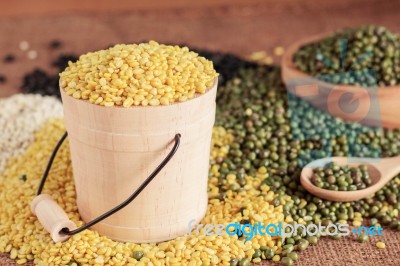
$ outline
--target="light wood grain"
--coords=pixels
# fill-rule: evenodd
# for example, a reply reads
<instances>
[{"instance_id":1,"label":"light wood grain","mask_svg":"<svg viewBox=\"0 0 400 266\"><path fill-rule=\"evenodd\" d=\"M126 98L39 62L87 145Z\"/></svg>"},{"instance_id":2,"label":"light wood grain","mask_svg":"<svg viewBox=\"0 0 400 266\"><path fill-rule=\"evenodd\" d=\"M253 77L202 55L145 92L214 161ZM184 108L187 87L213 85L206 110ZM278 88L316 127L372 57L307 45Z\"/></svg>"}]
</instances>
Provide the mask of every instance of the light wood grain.
<instances>
[{"instance_id":1,"label":"light wood grain","mask_svg":"<svg viewBox=\"0 0 400 266\"><path fill-rule=\"evenodd\" d=\"M128 206L93 227L93 229L115 240L137 242L157 242L171 239L186 233L189 221L193 219L197 222L204 217L207 207L207 188L209 159L212 131L215 118L217 81L206 93L186 102L173 104L166 106L121 108L123 107L103 107L69 97L61 90L64 109L65 123L69 136L72 163L77 193L77 205L83 221L87 222L116 206L129 197L161 162L172 148L175 134L181 133L180 147L169 163L137 198Z\"/></svg>"},{"instance_id":2,"label":"light wood grain","mask_svg":"<svg viewBox=\"0 0 400 266\"><path fill-rule=\"evenodd\" d=\"M392 86L373 88L365 88L353 86L330 84L317 79L297 69L293 62L293 56L298 50L302 46L319 40L331 34L330 32L302 39L289 46L281 61L282 71L282 77L289 92L294 94L309 102L313 106L327 112L331 115L338 117L350 122L358 122L369 126L389 128L389 129L400 128L400 108L398 108L400 96L400 86ZM352 102L342 102L339 107L339 100L345 93L351 93L355 99L359 99L359 105L354 113L345 110L351 110ZM308 86L313 85L318 87L318 93L311 95L306 95L299 92L304 85L306 91Z\"/></svg>"},{"instance_id":3,"label":"light wood grain","mask_svg":"<svg viewBox=\"0 0 400 266\"><path fill-rule=\"evenodd\" d=\"M245 6L251 4L259 4L264 2L266 0L220 0L216 1L210 0L195 1L179 0L171 0L167 1L159 0L150 0L146 1L136 0L121 0L117 1L97 0L73 0L63 1L41 0L37 0L34 2L23 0L16 0L12 1L0 1L0 16L19 16L51 14L69 13L73 12L100 13L139 11L157 10L170 11L179 8L195 8L204 7L211 8L228 5ZM272 5L278 0L269 0Z\"/></svg>"},{"instance_id":4,"label":"light wood grain","mask_svg":"<svg viewBox=\"0 0 400 266\"><path fill-rule=\"evenodd\" d=\"M76 229L75 223L70 220L67 215L61 207L54 201L50 195L46 194L42 194L36 197L35 197L31 204L31 210L33 214L35 214L45 229L45 230L49 232L54 242L62 242L68 240L69 236L61 233L62 228L68 228L70 231Z\"/></svg>"}]
</instances>

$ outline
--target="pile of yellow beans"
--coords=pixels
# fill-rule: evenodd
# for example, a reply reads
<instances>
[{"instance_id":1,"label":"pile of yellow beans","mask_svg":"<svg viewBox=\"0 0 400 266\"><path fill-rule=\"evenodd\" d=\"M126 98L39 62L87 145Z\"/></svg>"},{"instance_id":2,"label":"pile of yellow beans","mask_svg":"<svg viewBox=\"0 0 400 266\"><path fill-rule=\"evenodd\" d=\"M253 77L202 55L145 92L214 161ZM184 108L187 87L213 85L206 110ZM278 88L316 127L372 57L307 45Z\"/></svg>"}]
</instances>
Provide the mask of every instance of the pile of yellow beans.
<instances>
[{"instance_id":1,"label":"pile of yellow beans","mask_svg":"<svg viewBox=\"0 0 400 266\"><path fill-rule=\"evenodd\" d=\"M91 103L107 107L116 106L122 106L128 108L132 106L150 106L167 105L177 102L183 102L191 99L197 95L204 94L214 83L215 79L218 75L214 69L212 62L185 47L163 45L153 41L146 43L125 45L119 44L106 50L102 50L81 55L77 62L69 62L69 66L60 75L60 87L69 95L77 99L87 100Z\"/></svg>"},{"instance_id":2,"label":"pile of yellow beans","mask_svg":"<svg viewBox=\"0 0 400 266\"><path fill-rule=\"evenodd\" d=\"M61 118L48 121L35 136L34 141L23 154L10 160L4 172L0 174L0 252L7 252L20 265L32 260L37 265L226 265L230 265L231 259L251 261L256 248L266 246L274 250L276 254L280 254L282 244L281 239L274 239L268 235L262 236L258 235L248 242L235 236L219 235L206 236L201 230L199 236L194 232L190 235L186 235L167 242L155 244L138 244L117 242L88 229L72 237L64 243L54 243L37 219L30 211L30 204L34 197L42 174L51 153L65 129ZM243 218L240 209L247 208L244 217L253 223L260 222L264 224L284 222L282 206L275 207L272 203L274 193L262 182L268 175L266 169L260 169L256 176L246 176L246 185L241 192L228 191L224 200L214 196L219 194L217 185L219 173L218 165L213 163L215 157L224 157L229 151L229 144L234 141L234 136L221 127L215 127L213 133L209 185L209 201L207 213L202 223L223 224L238 222ZM76 199L68 141L62 146L55 160L43 192L50 194L67 213L70 219L79 226L83 224L76 206ZM262 261L259 257L252 262ZM230 182L235 182L233 176Z\"/></svg>"}]
</instances>

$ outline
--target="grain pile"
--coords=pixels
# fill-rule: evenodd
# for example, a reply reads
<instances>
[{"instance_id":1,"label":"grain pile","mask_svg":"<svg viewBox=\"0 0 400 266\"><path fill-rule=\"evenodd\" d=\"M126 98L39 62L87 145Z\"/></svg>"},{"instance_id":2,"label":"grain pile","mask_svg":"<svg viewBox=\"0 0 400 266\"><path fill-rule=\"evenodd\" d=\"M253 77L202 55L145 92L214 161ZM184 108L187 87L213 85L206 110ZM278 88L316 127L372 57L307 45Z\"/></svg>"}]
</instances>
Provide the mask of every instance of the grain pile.
<instances>
[{"instance_id":1,"label":"grain pile","mask_svg":"<svg viewBox=\"0 0 400 266\"><path fill-rule=\"evenodd\" d=\"M43 97L39 95L25 95L19 94L6 99L0 99L0 126L1 130L0 145L0 173L3 171L9 158L20 154L33 142L33 133L40 128L45 121L53 117L63 117L62 105L59 101L52 97Z\"/></svg>"}]
</instances>

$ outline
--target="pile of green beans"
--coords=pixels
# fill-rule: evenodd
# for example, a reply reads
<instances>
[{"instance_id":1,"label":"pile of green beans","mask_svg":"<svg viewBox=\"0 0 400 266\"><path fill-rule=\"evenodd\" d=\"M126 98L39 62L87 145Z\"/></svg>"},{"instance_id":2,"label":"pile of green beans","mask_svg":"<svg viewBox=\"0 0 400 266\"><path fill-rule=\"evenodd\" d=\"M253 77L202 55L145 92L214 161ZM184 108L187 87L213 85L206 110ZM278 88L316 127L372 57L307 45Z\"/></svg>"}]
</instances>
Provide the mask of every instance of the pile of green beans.
<instances>
[{"instance_id":1,"label":"pile of green beans","mask_svg":"<svg viewBox=\"0 0 400 266\"><path fill-rule=\"evenodd\" d=\"M369 175L368 169L367 165L360 165L356 167L347 166L340 166L335 163L331 163L324 167L313 169L313 175L311 178L311 182L316 186L321 188L326 189L337 191L353 191L357 190L364 189L371 185L372 181Z\"/></svg>"},{"instance_id":2,"label":"pile of green beans","mask_svg":"<svg viewBox=\"0 0 400 266\"><path fill-rule=\"evenodd\" d=\"M299 178L302 166L315 159L331 156L386 157L400 154L399 144L400 130L373 129L359 124L349 124L313 108L306 102L287 94L280 78L280 69L276 67L262 66L255 68L244 68L239 71L238 77L231 80L224 86L218 90L218 109L216 123L232 131L236 139L231 145L227 158L219 160L220 168L219 186L222 199L228 190L241 191L246 184L245 175L256 175L258 169L263 166L268 169L268 176L264 181L277 195L273 203L278 207L288 195L292 199L283 203L285 217L291 217L293 221L326 225L343 221L349 222L368 217L371 225L389 225L395 229L400 230L398 215L400 207L400 176L396 177L372 197L360 201L343 203L324 200L310 194L300 185ZM317 243L320 236L307 236L302 234L286 239L281 261L285 265L292 265L297 257L297 252ZM264 259L272 259L274 255L266 246L255 252ZM229 173L235 175L237 183L233 184L227 182L226 177Z\"/></svg>"},{"instance_id":3,"label":"pile of green beans","mask_svg":"<svg viewBox=\"0 0 400 266\"><path fill-rule=\"evenodd\" d=\"M380 26L367 25L356 28L346 29L337 32L321 40L303 46L295 54L293 59L296 67L302 71L310 74L322 80L336 84L342 84L357 85L367 87L386 86L395 85L400 83L400 36Z\"/></svg>"}]
</instances>

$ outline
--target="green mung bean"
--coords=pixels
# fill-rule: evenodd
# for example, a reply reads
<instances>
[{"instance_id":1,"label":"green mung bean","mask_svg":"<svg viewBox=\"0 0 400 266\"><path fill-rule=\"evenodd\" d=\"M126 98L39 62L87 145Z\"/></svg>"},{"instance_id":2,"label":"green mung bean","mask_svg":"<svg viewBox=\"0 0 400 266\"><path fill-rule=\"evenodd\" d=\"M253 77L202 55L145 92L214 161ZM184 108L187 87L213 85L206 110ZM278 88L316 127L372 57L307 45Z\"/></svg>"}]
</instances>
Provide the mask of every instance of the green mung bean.
<instances>
[{"instance_id":1,"label":"green mung bean","mask_svg":"<svg viewBox=\"0 0 400 266\"><path fill-rule=\"evenodd\" d=\"M308 236L307 239L308 240L310 245L314 245L317 244L318 240L318 237L316 236Z\"/></svg>"},{"instance_id":2,"label":"green mung bean","mask_svg":"<svg viewBox=\"0 0 400 266\"><path fill-rule=\"evenodd\" d=\"M297 261L298 259L298 254L295 252L291 252L286 256L292 259L293 261Z\"/></svg>"},{"instance_id":3,"label":"green mung bean","mask_svg":"<svg viewBox=\"0 0 400 266\"><path fill-rule=\"evenodd\" d=\"M239 262L238 261L236 258L232 258L230 261L230 266L237 266Z\"/></svg>"},{"instance_id":4,"label":"green mung bean","mask_svg":"<svg viewBox=\"0 0 400 266\"><path fill-rule=\"evenodd\" d=\"M244 258L240 260L238 265L241 266L249 266L250 265L250 261L246 258Z\"/></svg>"},{"instance_id":5,"label":"green mung bean","mask_svg":"<svg viewBox=\"0 0 400 266\"><path fill-rule=\"evenodd\" d=\"M136 260L140 260L143 256L145 254L141 251L134 251L133 256Z\"/></svg>"},{"instance_id":6,"label":"green mung bean","mask_svg":"<svg viewBox=\"0 0 400 266\"><path fill-rule=\"evenodd\" d=\"M368 236L364 233L363 233L359 235L358 240L358 241L362 243L368 241Z\"/></svg>"},{"instance_id":7,"label":"green mung bean","mask_svg":"<svg viewBox=\"0 0 400 266\"><path fill-rule=\"evenodd\" d=\"M268 249L264 251L265 253L266 258L268 259L272 259L274 257L275 253L273 249Z\"/></svg>"},{"instance_id":8,"label":"green mung bean","mask_svg":"<svg viewBox=\"0 0 400 266\"><path fill-rule=\"evenodd\" d=\"M285 266L289 266L293 265L293 260L289 257L283 257L281 260L281 264Z\"/></svg>"},{"instance_id":9,"label":"green mung bean","mask_svg":"<svg viewBox=\"0 0 400 266\"><path fill-rule=\"evenodd\" d=\"M254 258L258 258L261 257L262 253L263 252L259 249L256 249L252 257Z\"/></svg>"}]
</instances>

